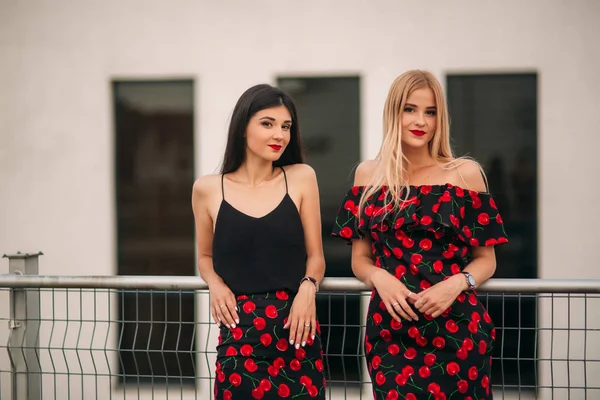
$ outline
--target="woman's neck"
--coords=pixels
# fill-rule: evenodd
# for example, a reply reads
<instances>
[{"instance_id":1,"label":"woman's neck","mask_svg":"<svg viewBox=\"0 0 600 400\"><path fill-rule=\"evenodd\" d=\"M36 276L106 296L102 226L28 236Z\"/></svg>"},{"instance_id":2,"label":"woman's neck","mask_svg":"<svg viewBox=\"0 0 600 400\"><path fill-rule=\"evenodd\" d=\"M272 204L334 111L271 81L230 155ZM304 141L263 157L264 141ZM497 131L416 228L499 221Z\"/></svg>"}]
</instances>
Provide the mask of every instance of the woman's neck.
<instances>
[{"instance_id":1,"label":"woman's neck","mask_svg":"<svg viewBox=\"0 0 600 400\"><path fill-rule=\"evenodd\" d=\"M404 155L407 159L403 161L403 166L405 170L410 175L415 171L425 167L433 165L437 163L435 159L430 155L428 149L425 147L417 149L403 149Z\"/></svg>"},{"instance_id":2,"label":"woman's neck","mask_svg":"<svg viewBox=\"0 0 600 400\"><path fill-rule=\"evenodd\" d=\"M250 186L256 187L262 184L273 177L274 168L271 161L263 160L257 160L247 159L234 174L237 175L238 180Z\"/></svg>"}]
</instances>

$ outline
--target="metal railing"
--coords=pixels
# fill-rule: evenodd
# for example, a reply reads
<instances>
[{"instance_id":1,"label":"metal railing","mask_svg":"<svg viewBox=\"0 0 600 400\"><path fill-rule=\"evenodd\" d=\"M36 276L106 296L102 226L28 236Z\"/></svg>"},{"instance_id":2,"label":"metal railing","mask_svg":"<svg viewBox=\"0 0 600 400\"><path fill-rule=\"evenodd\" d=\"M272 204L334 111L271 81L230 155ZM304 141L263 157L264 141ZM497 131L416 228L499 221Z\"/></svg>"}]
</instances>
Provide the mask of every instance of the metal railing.
<instances>
[{"instance_id":1,"label":"metal railing","mask_svg":"<svg viewBox=\"0 0 600 400\"><path fill-rule=\"evenodd\" d=\"M7 399L147 399L211 399L213 390L213 370L218 329L210 320L207 285L198 277L141 276L38 276L38 254L16 254L9 257L9 274L0 275L0 321L6 321L6 329L0 328L0 399ZM480 296L494 320L498 332L493 363L492 382L496 399L600 399L600 280L584 280L492 279L480 288ZM363 347L364 310L369 298L368 288L354 278L326 278L318 297L318 311L321 324L328 385L326 390L330 399L372 399L370 380L366 372Z\"/></svg>"}]
</instances>

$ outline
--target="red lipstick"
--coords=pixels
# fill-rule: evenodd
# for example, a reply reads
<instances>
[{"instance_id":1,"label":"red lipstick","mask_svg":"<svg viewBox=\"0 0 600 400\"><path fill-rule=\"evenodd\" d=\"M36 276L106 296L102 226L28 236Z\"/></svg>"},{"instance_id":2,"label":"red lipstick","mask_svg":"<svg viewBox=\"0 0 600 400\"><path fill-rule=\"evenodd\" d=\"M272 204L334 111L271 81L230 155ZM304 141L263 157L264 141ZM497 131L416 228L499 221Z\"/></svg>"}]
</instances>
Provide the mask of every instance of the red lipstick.
<instances>
[{"instance_id":1,"label":"red lipstick","mask_svg":"<svg viewBox=\"0 0 600 400\"><path fill-rule=\"evenodd\" d=\"M421 136L425 135L425 132L420 130L410 130L410 132L417 136L421 137Z\"/></svg>"},{"instance_id":2,"label":"red lipstick","mask_svg":"<svg viewBox=\"0 0 600 400\"><path fill-rule=\"evenodd\" d=\"M273 144L274 145L269 145L269 147L276 151L277 151L281 150L282 146L281 145L277 145Z\"/></svg>"}]
</instances>

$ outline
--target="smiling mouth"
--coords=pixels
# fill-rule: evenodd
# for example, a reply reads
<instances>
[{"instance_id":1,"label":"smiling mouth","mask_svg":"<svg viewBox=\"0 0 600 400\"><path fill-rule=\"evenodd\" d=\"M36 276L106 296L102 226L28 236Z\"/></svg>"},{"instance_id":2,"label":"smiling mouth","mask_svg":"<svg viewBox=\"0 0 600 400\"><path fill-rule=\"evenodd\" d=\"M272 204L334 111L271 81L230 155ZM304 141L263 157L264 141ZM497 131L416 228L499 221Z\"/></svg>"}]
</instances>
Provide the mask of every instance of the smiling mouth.
<instances>
[{"instance_id":1,"label":"smiling mouth","mask_svg":"<svg viewBox=\"0 0 600 400\"><path fill-rule=\"evenodd\" d=\"M417 136L421 136L425 135L425 132L420 130L410 130L410 132Z\"/></svg>"},{"instance_id":2,"label":"smiling mouth","mask_svg":"<svg viewBox=\"0 0 600 400\"><path fill-rule=\"evenodd\" d=\"M280 145L270 145L268 146L274 150L278 151L283 147Z\"/></svg>"}]
</instances>

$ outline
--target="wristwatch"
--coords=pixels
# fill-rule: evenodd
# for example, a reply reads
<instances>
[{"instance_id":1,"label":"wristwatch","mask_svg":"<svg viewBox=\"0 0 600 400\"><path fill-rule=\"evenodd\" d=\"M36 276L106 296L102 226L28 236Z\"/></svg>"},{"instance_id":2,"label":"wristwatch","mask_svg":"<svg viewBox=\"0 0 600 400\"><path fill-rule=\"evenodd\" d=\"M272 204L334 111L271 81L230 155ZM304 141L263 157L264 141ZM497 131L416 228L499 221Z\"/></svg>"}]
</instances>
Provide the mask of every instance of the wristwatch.
<instances>
[{"instance_id":1,"label":"wristwatch","mask_svg":"<svg viewBox=\"0 0 600 400\"><path fill-rule=\"evenodd\" d=\"M470 290L474 290L476 287L476 282L473 276L468 272L461 272L465 275L469 289Z\"/></svg>"},{"instance_id":2,"label":"wristwatch","mask_svg":"<svg viewBox=\"0 0 600 400\"><path fill-rule=\"evenodd\" d=\"M319 290L319 282L314 278L309 276L305 276L305 277L301 279L300 284L300 285L305 281L309 281L313 283L315 285L316 291L317 293Z\"/></svg>"}]
</instances>

